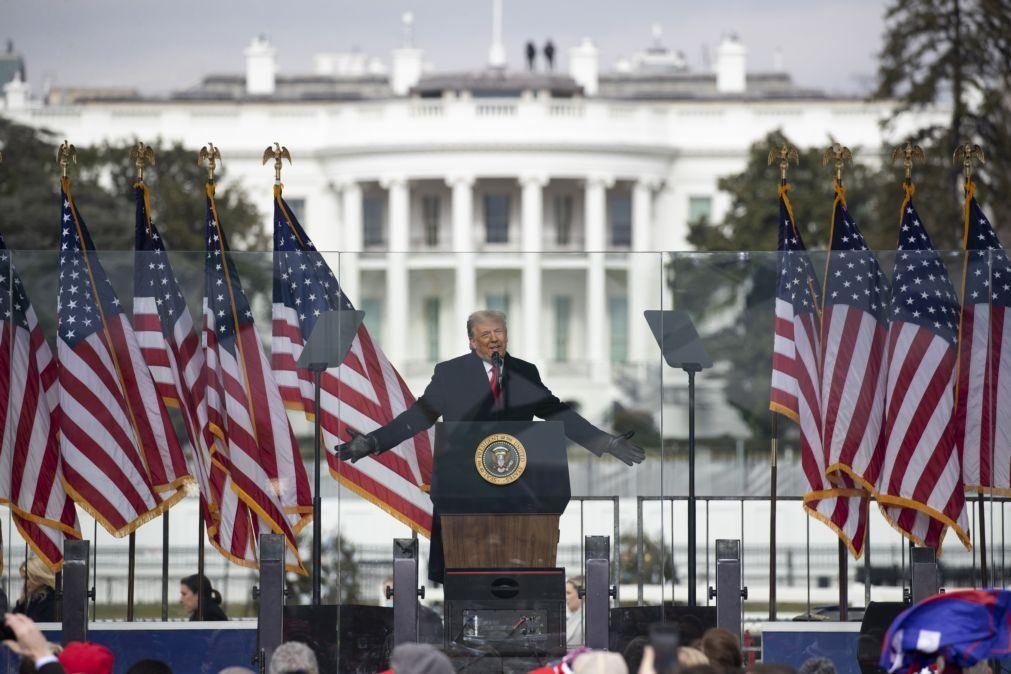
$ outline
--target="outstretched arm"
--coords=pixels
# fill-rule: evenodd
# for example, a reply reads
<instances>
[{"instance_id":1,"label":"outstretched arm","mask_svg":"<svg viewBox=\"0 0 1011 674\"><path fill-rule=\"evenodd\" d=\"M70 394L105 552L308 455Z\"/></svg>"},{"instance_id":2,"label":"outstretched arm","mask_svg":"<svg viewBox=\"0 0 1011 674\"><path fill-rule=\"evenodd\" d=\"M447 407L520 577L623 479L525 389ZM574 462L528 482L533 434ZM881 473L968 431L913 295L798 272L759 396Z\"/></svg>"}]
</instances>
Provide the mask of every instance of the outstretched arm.
<instances>
[{"instance_id":1,"label":"outstretched arm","mask_svg":"<svg viewBox=\"0 0 1011 674\"><path fill-rule=\"evenodd\" d=\"M427 429L441 416L445 398L445 392L440 373L440 366L437 365L432 378L423 395L410 407L387 424L366 435L353 434L350 441L337 447L337 454L340 459L356 461L368 455L383 452L398 445L402 442Z\"/></svg>"},{"instance_id":2,"label":"outstretched arm","mask_svg":"<svg viewBox=\"0 0 1011 674\"><path fill-rule=\"evenodd\" d=\"M533 366L533 379L532 383L540 392L541 396L534 411L535 415L548 421L560 421L564 424L566 436L598 456L608 453L613 455L628 465L638 464L644 460L645 454L641 447L630 442L632 432L616 436L611 435L593 425L551 392L543 383L535 366Z\"/></svg>"}]
</instances>

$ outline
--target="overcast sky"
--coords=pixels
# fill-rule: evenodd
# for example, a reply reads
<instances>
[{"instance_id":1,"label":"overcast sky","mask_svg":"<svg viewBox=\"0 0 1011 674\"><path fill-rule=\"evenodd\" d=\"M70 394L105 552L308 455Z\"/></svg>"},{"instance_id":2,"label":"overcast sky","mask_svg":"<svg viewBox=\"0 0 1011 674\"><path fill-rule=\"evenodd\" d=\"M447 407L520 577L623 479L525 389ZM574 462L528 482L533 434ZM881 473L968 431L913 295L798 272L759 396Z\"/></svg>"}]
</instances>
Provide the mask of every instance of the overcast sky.
<instances>
[{"instance_id":1,"label":"overcast sky","mask_svg":"<svg viewBox=\"0 0 1011 674\"><path fill-rule=\"evenodd\" d=\"M30 82L37 88L46 77L59 85L111 85L136 87L153 94L190 86L210 72L242 74L244 66L242 50L256 34L267 34L277 48L281 74L311 73L313 54L358 49L388 61L391 49L402 43L401 15L409 9L415 16L415 42L438 71L481 68L486 62L491 32L491 0L187 0L0 0L0 38L10 38L26 58ZM775 48L781 48L785 67L799 83L834 91L861 92L871 86L880 45L884 0L710 0L701 4L670 0L504 0L504 38L511 68L522 68L522 45L531 37L539 44L550 37L558 47L563 69L566 65L568 48L587 36L599 47L602 71L612 70L614 61L649 45L651 24L660 23L666 46L683 51L693 69L701 69L703 50L714 48L724 33L736 31L748 49L748 70L771 69Z\"/></svg>"}]
</instances>

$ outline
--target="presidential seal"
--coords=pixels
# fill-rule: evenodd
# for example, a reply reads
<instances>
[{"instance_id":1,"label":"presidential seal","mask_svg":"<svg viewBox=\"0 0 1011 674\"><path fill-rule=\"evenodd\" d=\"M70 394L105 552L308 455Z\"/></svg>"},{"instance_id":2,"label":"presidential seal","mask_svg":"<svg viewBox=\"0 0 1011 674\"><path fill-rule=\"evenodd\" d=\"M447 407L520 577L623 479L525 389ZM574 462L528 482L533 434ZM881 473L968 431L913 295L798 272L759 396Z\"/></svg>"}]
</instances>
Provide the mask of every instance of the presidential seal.
<instances>
[{"instance_id":1,"label":"presidential seal","mask_svg":"<svg viewBox=\"0 0 1011 674\"><path fill-rule=\"evenodd\" d=\"M492 484L499 485L504 485L513 483L522 475L526 467L527 461L526 450L517 438L508 434L493 434L484 439L478 446L475 455L476 468L483 479Z\"/></svg>"}]
</instances>

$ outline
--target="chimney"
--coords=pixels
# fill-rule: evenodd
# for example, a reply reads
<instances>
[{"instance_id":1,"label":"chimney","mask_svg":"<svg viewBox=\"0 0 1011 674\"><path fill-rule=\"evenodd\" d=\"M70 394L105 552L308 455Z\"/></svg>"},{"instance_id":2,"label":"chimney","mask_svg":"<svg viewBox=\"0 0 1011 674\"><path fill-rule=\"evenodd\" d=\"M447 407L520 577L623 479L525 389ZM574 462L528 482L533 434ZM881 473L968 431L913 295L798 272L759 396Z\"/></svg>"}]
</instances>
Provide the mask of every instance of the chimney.
<instances>
[{"instance_id":1,"label":"chimney","mask_svg":"<svg viewBox=\"0 0 1011 674\"><path fill-rule=\"evenodd\" d=\"M598 78L599 70L597 49L589 38L584 38L580 44L569 49L569 74L583 89L587 96L597 95L598 87Z\"/></svg>"},{"instance_id":2,"label":"chimney","mask_svg":"<svg viewBox=\"0 0 1011 674\"><path fill-rule=\"evenodd\" d=\"M394 49L392 59L391 88L396 95L405 95L419 82L423 66L423 57L422 50L413 46L413 13L405 12L402 17L402 21L404 28L404 46Z\"/></svg>"},{"instance_id":3,"label":"chimney","mask_svg":"<svg viewBox=\"0 0 1011 674\"><path fill-rule=\"evenodd\" d=\"M506 67L506 53L503 41L503 16L502 0L493 0L492 43L489 50L488 63L489 67L496 70L504 70Z\"/></svg>"},{"instance_id":4,"label":"chimney","mask_svg":"<svg viewBox=\"0 0 1011 674\"><path fill-rule=\"evenodd\" d=\"M276 50L264 35L260 35L252 41L250 45L243 51L246 58L246 94L254 96L260 96L273 95L275 91L276 67Z\"/></svg>"},{"instance_id":5,"label":"chimney","mask_svg":"<svg viewBox=\"0 0 1011 674\"><path fill-rule=\"evenodd\" d=\"M5 107L7 111L19 110L27 107L30 89L28 84L23 81L19 70L13 79L3 86Z\"/></svg>"},{"instance_id":6,"label":"chimney","mask_svg":"<svg viewBox=\"0 0 1011 674\"><path fill-rule=\"evenodd\" d=\"M716 73L716 88L719 93L743 93L746 88L746 48L741 44L736 35L732 34L723 38L716 51L715 67Z\"/></svg>"}]
</instances>

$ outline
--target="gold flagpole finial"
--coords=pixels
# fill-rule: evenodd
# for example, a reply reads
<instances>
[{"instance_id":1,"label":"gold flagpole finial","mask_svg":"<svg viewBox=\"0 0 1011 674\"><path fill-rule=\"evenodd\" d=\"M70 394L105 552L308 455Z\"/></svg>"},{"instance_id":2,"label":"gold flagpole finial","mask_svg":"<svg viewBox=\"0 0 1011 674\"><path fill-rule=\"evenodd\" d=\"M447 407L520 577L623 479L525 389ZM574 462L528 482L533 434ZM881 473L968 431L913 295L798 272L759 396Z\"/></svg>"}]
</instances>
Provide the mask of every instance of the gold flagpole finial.
<instances>
[{"instance_id":1,"label":"gold flagpole finial","mask_svg":"<svg viewBox=\"0 0 1011 674\"><path fill-rule=\"evenodd\" d=\"M953 155L953 163L957 164L962 163L964 175L966 183L970 181L975 164L984 165L986 161L984 152L978 144L964 143L956 148Z\"/></svg>"},{"instance_id":2,"label":"gold flagpole finial","mask_svg":"<svg viewBox=\"0 0 1011 674\"><path fill-rule=\"evenodd\" d=\"M61 169L61 173L62 177L66 178L68 165L70 163L76 163L77 159L76 147L65 140L58 150L58 164Z\"/></svg>"},{"instance_id":3,"label":"gold flagpole finial","mask_svg":"<svg viewBox=\"0 0 1011 674\"><path fill-rule=\"evenodd\" d=\"M779 147L774 147L769 151L768 160L768 165L772 165L773 163L778 161L781 183L787 183L787 174L790 162L791 160L795 165L799 165L799 154L797 149L784 143Z\"/></svg>"},{"instance_id":4,"label":"gold flagpole finial","mask_svg":"<svg viewBox=\"0 0 1011 674\"><path fill-rule=\"evenodd\" d=\"M198 154L198 165L207 163L208 182L214 182L215 176L215 171L218 163L221 162L221 154L219 149L209 142L207 145L201 148Z\"/></svg>"},{"instance_id":5,"label":"gold flagpole finial","mask_svg":"<svg viewBox=\"0 0 1011 674\"><path fill-rule=\"evenodd\" d=\"M136 169L138 182L143 182L145 165L149 164L153 166L156 163L155 158L155 154L152 148L139 140L130 152L130 157L134 162Z\"/></svg>"},{"instance_id":6,"label":"gold flagpole finial","mask_svg":"<svg viewBox=\"0 0 1011 674\"><path fill-rule=\"evenodd\" d=\"M290 165L292 161L291 155L288 149L277 142L275 142L273 147L268 146L263 152L262 161L264 165L272 159L274 160L275 180L275 184L281 184L282 159L287 159Z\"/></svg>"},{"instance_id":7,"label":"gold flagpole finial","mask_svg":"<svg viewBox=\"0 0 1011 674\"><path fill-rule=\"evenodd\" d=\"M845 162L848 161L852 162L852 154L849 148L838 143L834 143L823 152L822 164L827 165L830 161L834 163L835 175L835 181L841 185L843 181L842 174Z\"/></svg>"},{"instance_id":8,"label":"gold flagpole finial","mask_svg":"<svg viewBox=\"0 0 1011 674\"><path fill-rule=\"evenodd\" d=\"M914 161L925 161L925 155L921 147L908 141L903 147L896 147L893 152L892 159L893 164L900 156L903 160L905 171L905 183L912 183L911 174Z\"/></svg>"}]
</instances>

